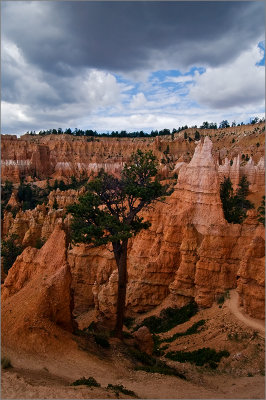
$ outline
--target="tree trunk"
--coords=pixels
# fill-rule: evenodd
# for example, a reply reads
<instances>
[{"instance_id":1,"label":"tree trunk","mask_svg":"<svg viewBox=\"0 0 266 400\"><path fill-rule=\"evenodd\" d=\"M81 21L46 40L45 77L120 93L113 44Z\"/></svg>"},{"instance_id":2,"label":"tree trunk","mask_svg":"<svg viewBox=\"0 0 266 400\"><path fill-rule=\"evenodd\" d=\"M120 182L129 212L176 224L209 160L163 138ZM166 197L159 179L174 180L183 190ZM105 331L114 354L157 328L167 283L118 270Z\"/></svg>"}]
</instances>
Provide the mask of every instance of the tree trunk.
<instances>
[{"instance_id":1,"label":"tree trunk","mask_svg":"<svg viewBox=\"0 0 266 400\"><path fill-rule=\"evenodd\" d=\"M122 332L124 319L125 307L126 298L127 278L127 249L128 239L122 241L120 248L119 254L116 253L115 256L118 268L118 287L117 306L117 310L115 330L115 336L122 339Z\"/></svg>"}]
</instances>

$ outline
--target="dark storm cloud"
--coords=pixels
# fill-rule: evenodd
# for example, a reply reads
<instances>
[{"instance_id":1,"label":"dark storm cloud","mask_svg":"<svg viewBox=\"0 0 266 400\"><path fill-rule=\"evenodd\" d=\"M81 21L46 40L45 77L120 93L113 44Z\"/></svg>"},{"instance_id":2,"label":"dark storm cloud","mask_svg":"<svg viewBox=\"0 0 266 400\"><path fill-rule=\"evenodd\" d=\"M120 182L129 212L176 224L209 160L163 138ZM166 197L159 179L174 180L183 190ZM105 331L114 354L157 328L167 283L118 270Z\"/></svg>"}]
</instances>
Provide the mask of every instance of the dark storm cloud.
<instances>
[{"instance_id":1,"label":"dark storm cloud","mask_svg":"<svg viewBox=\"0 0 266 400\"><path fill-rule=\"evenodd\" d=\"M167 61L170 67L185 68L196 63L212 66L220 65L232 60L259 37L263 35L264 23L264 2L136 2L34 2L13 2L3 6L2 35L12 40L21 48L28 61L52 73L63 75L71 75L74 68L91 67L123 72L135 70L144 70L156 64L157 69L165 66Z\"/></svg>"},{"instance_id":2,"label":"dark storm cloud","mask_svg":"<svg viewBox=\"0 0 266 400\"><path fill-rule=\"evenodd\" d=\"M206 67L206 72L196 80L195 85L191 90L192 99L211 108L247 104L247 98L255 103L263 100L264 94L260 89L264 80L253 65L257 60L254 48L264 36L264 1L207 2L134 2L38 1L1 1L2 36L2 129L5 133L64 126L87 128L91 117L95 122L95 128L109 122L107 129L117 129L116 122L120 129L133 129L132 124L138 129L143 129L143 114L147 114L147 120L161 121L160 129L164 127L165 113L164 104L176 104L180 99L177 93L168 92L158 85L154 88L147 77L154 71L174 69L187 74L191 66ZM176 110L169 108L173 125L176 117ZM151 101L149 91L154 89L157 97ZM249 67L244 69L240 61L245 53L244 65ZM187 110L186 103L182 110L182 116ZM133 88L131 94L126 94L129 87ZM118 73L120 77L115 77L114 73ZM174 95L170 103L168 98ZM218 86L224 82L222 89ZM82 119L85 125L81 127ZM155 129L159 127L148 125Z\"/></svg>"}]
</instances>

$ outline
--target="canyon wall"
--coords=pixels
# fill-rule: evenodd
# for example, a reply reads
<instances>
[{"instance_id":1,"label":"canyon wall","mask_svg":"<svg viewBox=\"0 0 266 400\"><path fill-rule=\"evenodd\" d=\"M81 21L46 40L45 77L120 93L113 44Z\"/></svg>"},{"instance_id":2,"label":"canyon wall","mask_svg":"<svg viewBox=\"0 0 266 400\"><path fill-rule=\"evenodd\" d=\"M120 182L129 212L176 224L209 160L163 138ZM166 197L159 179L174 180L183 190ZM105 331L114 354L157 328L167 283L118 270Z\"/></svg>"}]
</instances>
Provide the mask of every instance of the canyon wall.
<instances>
[{"instance_id":1,"label":"canyon wall","mask_svg":"<svg viewBox=\"0 0 266 400\"><path fill-rule=\"evenodd\" d=\"M138 149L145 150L152 150L160 162L160 170L164 176L169 175L177 162L190 162L195 146L194 137L197 129L202 137L209 135L212 139L214 146L214 151L219 163L227 157L232 159L239 154L243 153L253 157L255 164L264 156L264 123L254 125L246 125L224 129L208 130L191 128L168 136L158 136L154 138L127 138L99 137L91 138L66 135L24 135L19 138L11 135L1 135L1 149L2 181L9 180L17 184L23 177L40 180L51 177L60 179L72 176L89 175L97 173L102 168L113 174L119 174L125 162L129 160L130 155ZM190 140L183 137L185 132L191 136Z\"/></svg>"},{"instance_id":2,"label":"canyon wall","mask_svg":"<svg viewBox=\"0 0 266 400\"><path fill-rule=\"evenodd\" d=\"M163 202L159 202L143 212L142 216L151 222L151 227L130 240L128 256L127 314L132 314L147 311L160 304L168 295L174 305L181 306L194 299L201 307L209 307L228 289L238 287L241 301L244 305L246 312L259 318L264 318L264 275L262 245L264 238L264 229L257 221L254 211L250 211L248 217L242 225L229 224L225 221L219 194L221 174L211 140L207 136L203 141L198 143L191 161L179 161L178 180L173 193ZM78 315L95 307L99 317L113 323L116 307L117 273L113 254L108 247L92 249L85 245L75 246L67 246L67 260L72 276L71 287L73 292L74 314ZM39 206L34 210L19 212L14 220L11 213L6 213L3 226L4 234L16 232L25 246L34 245L36 238L48 239L59 221L67 231L70 219L65 214L64 207L76 198L74 191L68 193L57 191L50 194L48 206ZM52 207L55 197L60 208L56 211ZM14 270L14 265L8 274L7 283L10 275ZM254 269L254 275L247 272ZM250 268L255 258L254 267Z\"/></svg>"}]
</instances>

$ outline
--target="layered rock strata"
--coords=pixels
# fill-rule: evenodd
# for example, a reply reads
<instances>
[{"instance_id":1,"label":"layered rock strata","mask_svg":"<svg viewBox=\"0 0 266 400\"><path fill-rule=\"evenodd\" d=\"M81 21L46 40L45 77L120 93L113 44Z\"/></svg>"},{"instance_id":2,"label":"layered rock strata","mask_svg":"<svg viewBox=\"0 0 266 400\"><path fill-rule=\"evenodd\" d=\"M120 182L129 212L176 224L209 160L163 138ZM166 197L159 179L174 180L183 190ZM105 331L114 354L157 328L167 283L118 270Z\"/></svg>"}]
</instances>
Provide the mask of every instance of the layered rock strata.
<instances>
[{"instance_id":1,"label":"layered rock strata","mask_svg":"<svg viewBox=\"0 0 266 400\"><path fill-rule=\"evenodd\" d=\"M223 181L224 177L230 177L233 185L234 189L236 189L240 181L241 177L246 176L249 183L249 189L251 193L258 192L263 192L265 187L265 165L264 158L261 158L256 166L251 156L251 158L245 165L241 166L240 159L239 155L234 158L232 163L230 163L228 158L226 157L222 165L219 165L218 170L220 181Z\"/></svg>"},{"instance_id":2,"label":"layered rock strata","mask_svg":"<svg viewBox=\"0 0 266 400\"><path fill-rule=\"evenodd\" d=\"M128 276L127 307L128 313L145 312L158 305L169 295L175 305L182 306L194 298L200 306L209 307L226 290L237 286L237 274L250 244L257 235L258 223L255 214L251 212L243 225L228 224L224 218L219 193L220 180L217 162L212 154L212 142L207 136L203 142L198 142L194 155L190 163L185 162L180 166L178 180L172 195L163 202L159 202L141 215L151 222L151 228L140 233L130 241L128 256ZM117 286L117 271L113 255L109 248L104 247L92 249L88 246L82 245L69 248L67 253L72 277L72 287L74 298L74 314L77 315L95 307L99 316L111 322L115 317ZM30 243L37 234L47 238L58 220L64 216L64 210L49 210L38 205L35 211L18 214L17 227L14 220L9 226L6 221L5 230L19 233L25 243ZM252 315L254 308L251 304L251 294L255 287L254 281L245 277L241 271L242 278L247 280L243 283L240 297L246 304L246 311ZM50 198L51 205L55 197L63 208L68 202L63 199L63 194L57 191ZM34 227L30 229L26 221L36 213ZM257 302L264 303L264 296L259 288ZM263 281L259 279L256 287L263 287ZM262 264L258 261L260 275ZM249 256L247 264L252 262ZM68 198L74 199L73 193Z\"/></svg>"},{"instance_id":3,"label":"layered rock strata","mask_svg":"<svg viewBox=\"0 0 266 400\"><path fill-rule=\"evenodd\" d=\"M196 130L203 136L208 135L212 137L217 158L233 157L248 149L252 149L250 155L254 154L255 161L264 156L263 135L265 129L264 123L250 125L212 130L192 128L167 136L158 136L154 138L127 138L99 137L95 138L79 137L68 135L24 135L19 138L11 135L2 135L2 155L1 159L2 165L2 180L6 179L18 183L22 177L34 179L46 179L50 177L61 179L74 175L78 177L82 174L91 175L97 173L102 167L108 172L116 175L120 173L121 169L132 153L138 149L145 150L152 150L160 162L160 170L163 177L171 173L173 164L182 157L184 162L189 162L195 148L194 138ZM190 139L184 139L185 133L190 136ZM232 143L232 137L236 143Z\"/></svg>"},{"instance_id":4,"label":"layered rock strata","mask_svg":"<svg viewBox=\"0 0 266 400\"><path fill-rule=\"evenodd\" d=\"M238 277L237 286L237 290L240 296L240 306L244 306L244 311L256 318L265 319L265 242L264 231L260 227L256 232L255 236L248 247L240 263L240 267L237 273Z\"/></svg>"}]
</instances>

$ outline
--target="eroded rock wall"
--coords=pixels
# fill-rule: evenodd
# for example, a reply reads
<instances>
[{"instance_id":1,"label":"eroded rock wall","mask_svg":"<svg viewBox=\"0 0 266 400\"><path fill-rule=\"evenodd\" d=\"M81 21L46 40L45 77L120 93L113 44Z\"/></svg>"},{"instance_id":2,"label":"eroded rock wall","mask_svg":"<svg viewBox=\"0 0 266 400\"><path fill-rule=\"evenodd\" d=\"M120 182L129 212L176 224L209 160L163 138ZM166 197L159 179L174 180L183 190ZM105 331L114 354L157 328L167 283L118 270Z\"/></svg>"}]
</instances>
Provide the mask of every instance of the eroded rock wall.
<instances>
[{"instance_id":1,"label":"eroded rock wall","mask_svg":"<svg viewBox=\"0 0 266 400\"><path fill-rule=\"evenodd\" d=\"M66 256L66 234L58 224L46 244L39 250L28 246L17 259L9 272L5 282L2 286L1 303L2 311L1 315L2 319L2 345L31 352L46 352L60 345L60 338L64 337L64 331L72 332L73 326L72 319L71 274L69 265Z\"/></svg>"}]
</instances>

